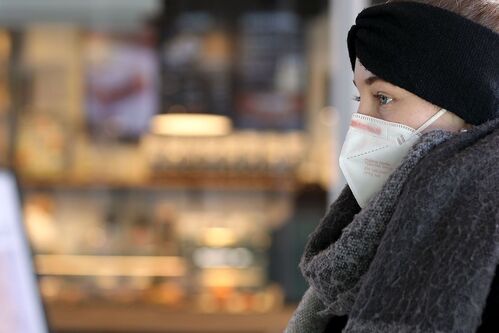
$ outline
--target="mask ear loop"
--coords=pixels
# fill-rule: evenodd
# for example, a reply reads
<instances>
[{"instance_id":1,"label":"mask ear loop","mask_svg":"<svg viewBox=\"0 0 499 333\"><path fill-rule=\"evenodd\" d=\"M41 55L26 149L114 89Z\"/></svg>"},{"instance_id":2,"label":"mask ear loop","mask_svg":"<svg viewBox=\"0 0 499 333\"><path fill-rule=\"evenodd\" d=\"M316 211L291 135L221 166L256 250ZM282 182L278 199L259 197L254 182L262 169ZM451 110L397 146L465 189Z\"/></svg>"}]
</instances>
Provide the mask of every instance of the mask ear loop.
<instances>
[{"instance_id":1,"label":"mask ear loop","mask_svg":"<svg viewBox=\"0 0 499 333\"><path fill-rule=\"evenodd\" d=\"M444 114L448 111L447 110L442 108L442 109L430 118L422 125L416 130L406 139L401 142L399 142L400 145L407 141L408 141L423 131L436 121L439 118Z\"/></svg>"}]
</instances>

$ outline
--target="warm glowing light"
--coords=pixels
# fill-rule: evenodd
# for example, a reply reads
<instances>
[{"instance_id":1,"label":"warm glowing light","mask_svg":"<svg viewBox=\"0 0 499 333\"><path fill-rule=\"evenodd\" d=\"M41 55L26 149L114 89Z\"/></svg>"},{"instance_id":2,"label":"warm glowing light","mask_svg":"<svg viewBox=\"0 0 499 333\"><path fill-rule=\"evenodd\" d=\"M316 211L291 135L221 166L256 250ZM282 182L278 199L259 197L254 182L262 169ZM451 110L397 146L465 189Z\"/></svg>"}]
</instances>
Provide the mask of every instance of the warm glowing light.
<instances>
[{"instance_id":1,"label":"warm glowing light","mask_svg":"<svg viewBox=\"0 0 499 333\"><path fill-rule=\"evenodd\" d=\"M203 237L204 244L215 247L220 247L229 246L233 244L237 241L237 237L234 233L234 231L228 228L216 227L207 228L204 232Z\"/></svg>"},{"instance_id":2,"label":"warm glowing light","mask_svg":"<svg viewBox=\"0 0 499 333\"><path fill-rule=\"evenodd\" d=\"M232 288L237 287L255 287L260 286L265 283L265 274L262 268L256 267L252 268L239 269L229 268L215 268L205 269L200 272L200 282L202 286L215 288L222 287L228 287Z\"/></svg>"},{"instance_id":3,"label":"warm glowing light","mask_svg":"<svg viewBox=\"0 0 499 333\"><path fill-rule=\"evenodd\" d=\"M221 136L230 134L232 130L232 125L231 120L227 117L219 115L186 113L173 114L164 114L153 116L151 127L151 133L159 135L182 136Z\"/></svg>"},{"instance_id":4,"label":"warm glowing light","mask_svg":"<svg viewBox=\"0 0 499 333\"><path fill-rule=\"evenodd\" d=\"M185 263L182 258L177 257L141 256L96 256L74 255L36 255L35 260L38 274L45 275L84 276L156 276L160 277L173 276L183 276L186 272L186 268Z\"/></svg>"}]
</instances>

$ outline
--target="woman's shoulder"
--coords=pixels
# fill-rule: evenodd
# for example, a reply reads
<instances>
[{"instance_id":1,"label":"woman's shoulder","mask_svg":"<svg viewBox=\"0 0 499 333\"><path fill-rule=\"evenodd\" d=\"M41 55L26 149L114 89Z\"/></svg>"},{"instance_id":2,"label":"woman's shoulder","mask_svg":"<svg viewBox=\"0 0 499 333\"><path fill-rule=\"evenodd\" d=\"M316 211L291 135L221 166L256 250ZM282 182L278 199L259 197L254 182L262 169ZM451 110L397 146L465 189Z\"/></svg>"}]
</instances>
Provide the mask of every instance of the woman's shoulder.
<instances>
[{"instance_id":1,"label":"woman's shoulder","mask_svg":"<svg viewBox=\"0 0 499 333\"><path fill-rule=\"evenodd\" d=\"M449 139L438 145L421 160L415 168L414 175L425 175L424 179L431 178L440 177L453 178L457 181L464 177L469 181L477 183L494 179L499 182L499 146L499 118L498 118L472 128L466 132L453 135ZM459 181L454 183L458 185Z\"/></svg>"},{"instance_id":2,"label":"woman's shoulder","mask_svg":"<svg viewBox=\"0 0 499 333\"><path fill-rule=\"evenodd\" d=\"M454 149L451 145L450 149L456 150L449 160L455 168L462 171L460 172L468 173L469 178L475 176L473 181L480 182L494 178L499 182L499 170L497 167L499 163L499 121L494 121L475 128L468 132L459 135L455 140L449 143L456 146Z\"/></svg>"},{"instance_id":3,"label":"woman's shoulder","mask_svg":"<svg viewBox=\"0 0 499 333\"><path fill-rule=\"evenodd\" d=\"M492 162L496 162L499 158L499 152L498 148L499 142L499 118L487 122L483 124L475 126L463 133L456 134L444 145L445 149L454 153L453 158L465 160L466 164L477 164Z\"/></svg>"},{"instance_id":4,"label":"woman's shoulder","mask_svg":"<svg viewBox=\"0 0 499 333\"><path fill-rule=\"evenodd\" d=\"M490 214L496 215L499 209L499 119L476 127L467 132L454 135L442 143L433 148L425 157L421 159L411 172L404 186L400 203L405 208L410 209L415 203L419 207L432 207L436 209L440 207L462 207L459 209L467 209L471 207L490 207ZM470 208L470 213L476 210Z\"/></svg>"}]
</instances>

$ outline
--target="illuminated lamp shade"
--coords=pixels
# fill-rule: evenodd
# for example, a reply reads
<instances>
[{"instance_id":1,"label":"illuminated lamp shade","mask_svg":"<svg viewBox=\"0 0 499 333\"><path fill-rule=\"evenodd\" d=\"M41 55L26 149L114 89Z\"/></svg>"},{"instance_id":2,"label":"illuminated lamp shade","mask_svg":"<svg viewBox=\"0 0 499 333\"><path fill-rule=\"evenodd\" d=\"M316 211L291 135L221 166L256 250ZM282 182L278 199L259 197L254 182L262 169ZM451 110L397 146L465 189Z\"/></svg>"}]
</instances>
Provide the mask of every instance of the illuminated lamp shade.
<instances>
[{"instance_id":1,"label":"illuminated lamp shade","mask_svg":"<svg viewBox=\"0 0 499 333\"><path fill-rule=\"evenodd\" d=\"M175 136L192 136L196 137L201 136L221 136L230 134L232 130L232 122L227 116L197 113L168 113L166 114L160 114L153 117L151 125L151 132L156 135Z\"/></svg>"}]
</instances>

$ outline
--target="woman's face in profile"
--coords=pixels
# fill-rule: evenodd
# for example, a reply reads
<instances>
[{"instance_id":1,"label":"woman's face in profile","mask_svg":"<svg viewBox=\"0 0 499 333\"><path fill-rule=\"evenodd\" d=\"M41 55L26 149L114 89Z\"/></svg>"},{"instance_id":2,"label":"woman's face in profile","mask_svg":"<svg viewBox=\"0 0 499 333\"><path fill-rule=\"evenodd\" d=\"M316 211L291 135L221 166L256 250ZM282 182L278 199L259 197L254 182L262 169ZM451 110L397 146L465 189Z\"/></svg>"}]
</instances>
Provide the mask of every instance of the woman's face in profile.
<instances>
[{"instance_id":1,"label":"woman's face in profile","mask_svg":"<svg viewBox=\"0 0 499 333\"><path fill-rule=\"evenodd\" d=\"M357 57L354 72L354 82L359 93L357 97L359 104L357 112L362 114L381 119L406 125L411 127L417 129L431 117L441 109L434 105L404 89L394 85L377 77L363 66ZM456 115L450 112L447 112L425 130L427 131L438 128L453 131L458 131L464 127L467 127L464 121Z\"/></svg>"}]
</instances>

